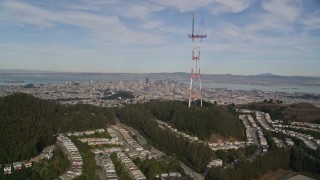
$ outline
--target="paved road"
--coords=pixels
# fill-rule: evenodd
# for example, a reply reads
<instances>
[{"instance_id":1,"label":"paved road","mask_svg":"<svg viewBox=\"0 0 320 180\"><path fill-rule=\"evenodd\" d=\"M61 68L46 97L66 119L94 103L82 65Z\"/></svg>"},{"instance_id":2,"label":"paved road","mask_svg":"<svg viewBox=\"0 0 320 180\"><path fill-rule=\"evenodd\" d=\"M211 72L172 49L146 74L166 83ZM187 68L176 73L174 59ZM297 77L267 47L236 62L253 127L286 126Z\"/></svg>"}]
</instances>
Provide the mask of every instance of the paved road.
<instances>
[{"instance_id":1,"label":"paved road","mask_svg":"<svg viewBox=\"0 0 320 180\"><path fill-rule=\"evenodd\" d=\"M263 121L264 123L269 129L269 131L273 129L273 128L267 121L264 116L265 115L261 116L262 123ZM260 123L260 122L259 121L259 123Z\"/></svg>"},{"instance_id":2,"label":"paved road","mask_svg":"<svg viewBox=\"0 0 320 180\"><path fill-rule=\"evenodd\" d=\"M252 133L253 137L254 144L257 146L257 149L255 153L247 158L247 160L252 161L258 156L262 153L262 147L260 143L258 138L258 134L256 133L258 133L256 129L253 129Z\"/></svg>"},{"instance_id":3,"label":"paved road","mask_svg":"<svg viewBox=\"0 0 320 180\"><path fill-rule=\"evenodd\" d=\"M184 169L185 173L189 175L192 179L199 180L204 180L204 176L198 173L197 173L189 167L185 165L185 164L181 162L181 167Z\"/></svg>"},{"instance_id":4,"label":"paved road","mask_svg":"<svg viewBox=\"0 0 320 180\"><path fill-rule=\"evenodd\" d=\"M145 146L147 143L146 139L140 134L139 133L139 132L132 128L122 123L121 124L117 118L116 119L117 124L123 127L131 132L132 134L137 136L137 139L139 143L143 146ZM189 175L192 179L199 180L204 180L204 176L196 172L192 169L186 165L182 163L181 162L181 167L184 169L185 173ZM166 154L162 152L152 146L151 147L151 151L152 153L156 153L159 157L163 155L165 155Z\"/></svg>"},{"instance_id":5,"label":"paved road","mask_svg":"<svg viewBox=\"0 0 320 180\"><path fill-rule=\"evenodd\" d=\"M137 137L138 142L143 146L147 144L147 142L142 135L139 134L139 132L129 126L126 125L122 123L118 122L118 125L120 125L131 132L131 134L136 135Z\"/></svg>"},{"instance_id":6,"label":"paved road","mask_svg":"<svg viewBox=\"0 0 320 180\"><path fill-rule=\"evenodd\" d=\"M140 144L145 147L146 147L147 143L146 139L137 131L134 129L122 123L118 122L118 126L119 125L126 129L130 131L132 135L136 135L139 145ZM151 147L151 152L156 154L157 156L161 157L162 155L166 155L165 154L152 146Z\"/></svg>"},{"instance_id":7,"label":"paved road","mask_svg":"<svg viewBox=\"0 0 320 180\"><path fill-rule=\"evenodd\" d=\"M100 180L106 180L107 179L106 176L104 169L101 163L101 161L98 154L95 154L95 160L97 165L101 167L101 170L98 171L98 174L100 178Z\"/></svg>"},{"instance_id":8,"label":"paved road","mask_svg":"<svg viewBox=\"0 0 320 180\"><path fill-rule=\"evenodd\" d=\"M257 147L257 149L255 153L251 156L247 158L248 160L253 161L256 157L262 153L262 148L260 143L259 140L257 132L257 129L253 127L251 128L253 128L251 133L253 140L254 143ZM247 118L246 116L244 119L248 124L250 124L248 119Z\"/></svg>"}]
</instances>

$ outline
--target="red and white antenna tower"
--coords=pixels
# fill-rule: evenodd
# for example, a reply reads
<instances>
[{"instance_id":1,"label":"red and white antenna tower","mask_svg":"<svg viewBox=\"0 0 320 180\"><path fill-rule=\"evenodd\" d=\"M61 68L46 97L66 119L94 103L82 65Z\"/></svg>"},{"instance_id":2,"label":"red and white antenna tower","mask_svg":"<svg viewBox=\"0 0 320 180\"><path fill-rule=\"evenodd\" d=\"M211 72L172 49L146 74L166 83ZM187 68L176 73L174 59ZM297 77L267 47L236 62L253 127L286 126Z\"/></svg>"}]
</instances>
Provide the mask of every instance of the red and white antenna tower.
<instances>
[{"instance_id":1,"label":"red and white antenna tower","mask_svg":"<svg viewBox=\"0 0 320 180\"><path fill-rule=\"evenodd\" d=\"M192 34L189 34L188 37L192 39L192 58L191 77L190 81L189 98L189 106L190 108L191 104L192 101L200 99L201 105L202 108L202 103L201 84L200 63L200 51L202 43L202 39L207 37L207 35L204 28L203 17L199 28L199 33L198 31L195 35L194 25L195 21L195 16L193 12L192 30ZM197 79L199 84L198 88L193 88L193 81Z\"/></svg>"}]
</instances>

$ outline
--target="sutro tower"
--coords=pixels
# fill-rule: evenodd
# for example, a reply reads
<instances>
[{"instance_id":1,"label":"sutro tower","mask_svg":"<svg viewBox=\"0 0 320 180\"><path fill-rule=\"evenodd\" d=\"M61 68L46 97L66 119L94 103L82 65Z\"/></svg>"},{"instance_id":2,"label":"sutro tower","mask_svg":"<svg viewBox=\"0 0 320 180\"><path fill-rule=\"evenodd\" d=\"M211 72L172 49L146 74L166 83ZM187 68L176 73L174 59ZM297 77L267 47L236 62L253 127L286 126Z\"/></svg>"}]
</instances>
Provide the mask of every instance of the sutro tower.
<instances>
[{"instance_id":1,"label":"sutro tower","mask_svg":"<svg viewBox=\"0 0 320 180\"><path fill-rule=\"evenodd\" d=\"M195 33L194 29L195 17L194 12L193 14L192 29L192 33L187 36L192 39L192 58L191 77L190 81L189 98L189 106L190 108L191 104L192 101L200 99L201 105L202 108L202 103L201 84L200 63L200 50L202 42L202 39L207 37L207 35L204 28L203 17L199 28L199 32ZM198 80L198 88L196 87L193 88L193 81L196 81L194 80Z\"/></svg>"}]
</instances>

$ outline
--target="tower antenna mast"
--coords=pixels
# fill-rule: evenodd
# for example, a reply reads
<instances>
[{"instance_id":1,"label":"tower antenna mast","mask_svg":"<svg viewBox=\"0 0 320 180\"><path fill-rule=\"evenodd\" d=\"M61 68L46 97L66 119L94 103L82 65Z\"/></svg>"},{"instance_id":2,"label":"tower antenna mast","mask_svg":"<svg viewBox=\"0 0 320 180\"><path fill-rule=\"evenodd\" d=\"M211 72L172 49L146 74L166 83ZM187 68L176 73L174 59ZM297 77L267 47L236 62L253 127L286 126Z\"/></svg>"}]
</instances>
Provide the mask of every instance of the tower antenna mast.
<instances>
[{"instance_id":1,"label":"tower antenna mast","mask_svg":"<svg viewBox=\"0 0 320 180\"><path fill-rule=\"evenodd\" d=\"M200 51L202 43L202 39L207 37L207 35L202 28L204 28L203 25L203 16L202 19L199 34L195 34L194 26L195 20L195 14L193 11L192 29L192 33L187 36L192 39L192 59L191 76L190 80L189 99L189 107L191 106L191 102L200 99L201 106L202 108L202 102L201 83L200 62ZM193 88L193 81L198 81L199 85L198 89L197 87Z\"/></svg>"}]
</instances>

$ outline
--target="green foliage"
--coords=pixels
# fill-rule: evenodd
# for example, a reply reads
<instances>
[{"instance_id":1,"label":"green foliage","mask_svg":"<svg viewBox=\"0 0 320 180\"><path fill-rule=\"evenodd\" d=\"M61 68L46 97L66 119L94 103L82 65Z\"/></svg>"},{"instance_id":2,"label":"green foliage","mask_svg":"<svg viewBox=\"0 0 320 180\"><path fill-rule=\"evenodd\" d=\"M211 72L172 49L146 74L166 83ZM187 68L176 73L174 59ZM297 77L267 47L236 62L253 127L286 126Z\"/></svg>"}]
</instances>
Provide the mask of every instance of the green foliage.
<instances>
[{"instance_id":1,"label":"green foliage","mask_svg":"<svg viewBox=\"0 0 320 180\"><path fill-rule=\"evenodd\" d=\"M78 149L80 153L83 160L83 174L80 176L76 178L79 179L77 180L82 179L99 180L100 179L96 172L100 169L99 166L97 166L94 155L90 150L89 146L85 143L81 143L80 141L75 138L71 138L72 141ZM89 177L91 178L88 178Z\"/></svg>"},{"instance_id":2,"label":"green foliage","mask_svg":"<svg viewBox=\"0 0 320 180\"><path fill-rule=\"evenodd\" d=\"M33 167L29 168L22 168L22 170L18 171L16 171L12 169L12 174L10 175L3 175L3 171L1 169L0 174L0 179L16 180L19 179L28 179L28 178L33 180L48 179L53 179L57 177L64 172L69 167L70 163L67 157L63 155L59 148L57 149L56 149L54 157L47 163L43 164L33 163Z\"/></svg>"},{"instance_id":3,"label":"green foliage","mask_svg":"<svg viewBox=\"0 0 320 180\"><path fill-rule=\"evenodd\" d=\"M289 152L283 149L275 149L262 156L258 156L254 161L250 162L246 160L243 160L236 164L234 168L228 168L224 169L223 167L215 168L211 168L208 173L206 177L207 180L212 179L217 179L222 180L226 179L242 180L257 179L262 175L267 172L271 170L275 170L279 168L287 169L289 168L290 154Z\"/></svg>"},{"instance_id":4,"label":"green foliage","mask_svg":"<svg viewBox=\"0 0 320 180\"><path fill-rule=\"evenodd\" d=\"M55 116L58 120L60 123L57 128L61 131L65 132L72 131L82 131L90 129L104 128L107 124L115 124L114 119L115 115L113 109L109 108L96 107L91 105L81 104L74 105L72 106L68 106L57 104L56 107L56 111Z\"/></svg>"},{"instance_id":5,"label":"green foliage","mask_svg":"<svg viewBox=\"0 0 320 180\"><path fill-rule=\"evenodd\" d=\"M295 147L291 149L290 162L290 167L295 171L302 172L306 172L314 174L317 174L319 177L320 175L320 150L318 149L317 151L313 151L311 155L310 154L305 152L305 150L300 148L301 147Z\"/></svg>"},{"instance_id":6,"label":"green foliage","mask_svg":"<svg viewBox=\"0 0 320 180\"><path fill-rule=\"evenodd\" d=\"M244 108L254 110L265 112L265 113L269 113L271 119L283 119L285 118L283 112L283 111L285 108L285 106L281 106L270 104L261 104L251 103L253 104L243 105L242 108ZM271 102L271 99L270 100Z\"/></svg>"},{"instance_id":7,"label":"green foliage","mask_svg":"<svg viewBox=\"0 0 320 180\"><path fill-rule=\"evenodd\" d=\"M217 156L218 158L223 160L223 162L228 163L230 163L236 160L238 160L245 157L246 155L245 149L243 148L237 150L233 149L228 150L224 151L226 150L220 150L216 151Z\"/></svg>"},{"instance_id":8,"label":"green foliage","mask_svg":"<svg viewBox=\"0 0 320 180\"><path fill-rule=\"evenodd\" d=\"M95 134L86 135L86 134L80 137L85 138L110 138L111 140L111 138L110 134L106 131L101 133L97 132L93 133Z\"/></svg>"},{"instance_id":9,"label":"green foliage","mask_svg":"<svg viewBox=\"0 0 320 180\"><path fill-rule=\"evenodd\" d=\"M320 139L320 133L319 131L307 130L292 128L285 128L288 130L292 130L296 132L300 132L301 133L310 135L314 138L316 139Z\"/></svg>"},{"instance_id":10,"label":"green foliage","mask_svg":"<svg viewBox=\"0 0 320 180\"><path fill-rule=\"evenodd\" d=\"M132 179L129 175L125 167L117 157L117 155L114 151L110 156L110 158L112 161L115 167L116 172L118 177L119 177L120 180L128 180Z\"/></svg>"},{"instance_id":11,"label":"green foliage","mask_svg":"<svg viewBox=\"0 0 320 180\"><path fill-rule=\"evenodd\" d=\"M320 124L320 118L317 119L312 122L313 123Z\"/></svg>"},{"instance_id":12,"label":"green foliage","mask_svg":"<svg viewBox=\"0 0 320 180\"><path fill-rule=\"evenodd\" d=\"M23 169L19 171L14 171L12 168L12 174L8 175L4 175L3 172L3 168L1 168L0 177L1 180L14 180L27 179L24 177L30 177L30 179L35 180L40 180L41 178L38 174L33 171L33 168L23 168Z\"/></svg>"},{"instance_id":13,"label":"green foliage","mask_svg":"<svg viewBox=\"0 0 320 180\"><path fill-rule=\"evenodd\" d=\"M157 160L152 158L153 159L147 159L143 161L142 161L138 158L134 159L134 162L144 174L145 174L147 179L155 179L157 173L158 174L172 172L179 172L184 175L185 174L184 171L180 165L180 163L176 158L168 159L161 159Z\"/></svg>"},{"instance_id":14,"label":"green foliage","mask_svg":"<svg viewBox=\"0 0 320 180\"><path fill-rule=\"evenodd\" d=\"M234 168L211 168L207 175L206 179L233 179L237 180L243 179L247 180L252 179L259 179L259 177L269 171L273 171L280 168L285 169L292 169L293 171L310 173L316 178L320 178L320 150L314 151L307 148L303 146L303 143L297 141L296 146L289 150L282 148L278 148L275 144L270 142L270 151L262 156L258 156L254 161L250 162L246 160L240 160L240 163L237 163ZM216 153L220 156L220 153Z\"/></svg>"},{"instance_id":15,"label":"green foliage","mask_svg":"<svg viewBox=\"0 0 320 180\"><path fill-rule=\"evenodd\" d=\"M145 109L159 120L162 120L174 125L177 129L184 132L188 134L194 135L198 137L203 140L209 138L213 134L219 134L225 137L235 137L241 140L245 137L244 133L244 129L235 112L233 107L228 108L228 110L225 110L218 106L213 105L208 103L203 103L207 105L202 108L194 106L190 108L185 103L178 101L161 102L157 101L151 101L144 104Z\"/></svg>"},{"instance_id":16,"label":"green foliage","mask_svg":"<svg viewBox=\"0 0 320 180\"><path fill-rule=\"evenodd\" d=\"M245 154L246 156L250 156L254 154L256 152L257 148L257 146L255 145L249 145L251 146L246 146L245 149Z\"/></svg>"},{"instance_id":17,"label":"green foliage","mask_svg":"<svg viewBox=\"0 0 320 180\"><path fill-rule=\"evenodd\" d=\"M104 97L101 99L108 100L114 100L119 98L126 99L130 99L134 98L134 95L132 93L124 91L121 91L117 93L109 96Z\"/></svg>"},{"instance_id":18,"label":"green foliage","mask_svg":"<svg viewBox=\"0 0 320 180\"><path fill-rule=\"evenodd\" d=\"M4 163L18 161L29 158L36 155L46 146L53 144L55 140L55 135L60 132L71 131L79 131L91 129L102 128L107 124L111 124L114 123L114 114L113 109L100 108L88 105L81 105L69 106L57 104L55 101L43 100L39 99L27 94L22 94L20 93L0 98L0 140L1 144L0 149L0 162Z\"/></svg>"},{"instance_id":19,"label":"green foliage","mask_svg":"<svg viewBox=\"0 0 320 180\"><path fill-rule=\"evenodd\" d=\"M230 163L236 160L239 160L244 159L249 156L253 155L256 151L257 148L256 145L251 145L244 148L236 149L238 150L233 149L225 150L220 150L216 151L217 156L218 158L223 160L223 162L228 163Z\"/></svg>"},{"instance_id":20,"label":"green foliage","mask_svg":"<svg viewBox=\"0 0 320 180\"><path fill-rule=\"evenodd\" d=\"M160 128L157 123L147 111L144 105L130 105L122 108L118 111L118 115L121 121L122 122L136 129L143 135L147 138L152 145L170 155L176 154L180 160L192 167L199 172L204 170L207 164L214 155L208 146L201 143L194 142L190 142L189 140L182 137L169 130L165 130Z\"/></svg>"}]
</instances>

